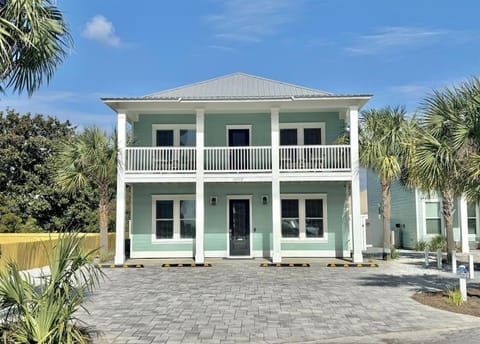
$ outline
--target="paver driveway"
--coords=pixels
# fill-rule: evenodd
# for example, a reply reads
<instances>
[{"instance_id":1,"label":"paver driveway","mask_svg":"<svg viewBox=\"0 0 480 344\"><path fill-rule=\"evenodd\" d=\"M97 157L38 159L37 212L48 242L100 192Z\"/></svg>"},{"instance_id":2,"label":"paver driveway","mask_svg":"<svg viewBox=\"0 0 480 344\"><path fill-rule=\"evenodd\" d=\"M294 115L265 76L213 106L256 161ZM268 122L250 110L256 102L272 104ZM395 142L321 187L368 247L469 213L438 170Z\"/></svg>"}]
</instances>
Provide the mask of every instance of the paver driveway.
<instances>
[{"instance_id":1,"label":"paver driveway","mask_svg":"<svg viewBox=\"0 0 480 344\"><path fill-rule=\"evenodd\" d=\"M214 266L206 268L163 268L158 265L148 265L143 269L113 269L105 270L108 277L86 305L91 315L82 314L81 318L101 332L95 343L264 343L343 342L374 342L375 336L387 334L396 338L406 337L415 340L434 332L480 327L480 322L478 318L441 311L419 304L410 298L411 293L421 288L435 287L447 282L454 282L448 274L414 265L412 260L388 263L376 268L327 268L325 263L316 262L309 268L262 268L259 261L237 261L209 260ZM397 343L393 338L388 343Z\"/></svg>"}]
</instances>

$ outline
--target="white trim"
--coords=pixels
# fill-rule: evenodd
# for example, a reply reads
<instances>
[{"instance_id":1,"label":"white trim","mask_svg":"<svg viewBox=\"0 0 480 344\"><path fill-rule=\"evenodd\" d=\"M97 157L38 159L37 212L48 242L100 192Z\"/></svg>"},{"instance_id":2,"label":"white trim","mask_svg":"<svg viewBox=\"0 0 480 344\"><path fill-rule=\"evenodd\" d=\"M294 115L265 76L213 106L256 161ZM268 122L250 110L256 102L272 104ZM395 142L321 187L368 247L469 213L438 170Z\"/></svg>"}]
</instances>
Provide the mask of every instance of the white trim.
<instances>
[{"instance_id":1,"label":"white trim","mask_svg":"<svg viewBox=\"0 0 480 344\"><path fill-rule=\"evenodd\" d=\"M326 127L325 122L298 122L296 123L280 123L279 125L280 133L282 129L297 129L297 145L302 146L304 145L304 129L309 128L321 128L321 145L325 145Z\"/></svg>"},{"instance_id":2,"label":"white trim","mask_svg":"<svg viewBox=\"0 0 480 344\"><path fill-rule=\"evenodd\" d=\"M117 142L118 152L117 163L116 210L116 224L115 255L114 260L115 264L123 264L125 261L125 239L124 241L125 233L125 209L126 205L125 198L126 193L125 172L125 164L126 160L125 156L126 140L126 122L127 114L123 112L117 114Z\"/></svg>"},{"instance_id":3,"label":"white trim","mask_svg":"<svg viewBox=\"0 0 480 344\"><path fill-rule=\"evenodd\" d=\"M181 243L191 243L195 239L189 238L184 239L180 238L180 213L179 204L181 200L188 200L195 201L195 195L191 194L185 194L183 195L152 195L152 223L151 242L152 244ZM156 239L156 201L163 200L173 201L173 239Z\"/></svg>"},{"instance_id":4,"label":"white trim","mask_svg":"<svg viewBox=\"0 0 480 344\"><path fill-rule=\"evenodd\" d=\"M299 238L285 238L281 237L281 243L302 243L306 242L311 243L324 243L328 242L328 230L327 207L327 193L316 193L314 194L302 193L300 194L280 194L280 200L285 200L289 199L298 200L299 210ZM309 199L321 199L323 208L323 237L319 238L310 238L306 237L306 232L305 223L306 219L305 200ZM280 219L282 218L281 211L280 212ZM283 250L282 253L283 256Z\"/></svg>"},{"instance_id":5,"label":"white trim","mask_svg":"<svg viewBox=\"0 0 480 344\"><path fill-rule=\"evenodd\" d=\"M420 241L420 222L421 220L419 214L419 205L420 197L418 189L415 189L415 209L416 227L416 242Z\"/></svg>"},{"instance_id":6,"label":"white trim","mask_svg":"<svg viewBox=\"0 0 480 344\"><path fill-rule=\"evenodd\" d=\"M194 124L152 124L152 146L156 148L156 136L157 130L172 130L174 135L173 142L173 146L175 147L179 147L180 145L180 130L196 130L196 125Z\"/></svg>"},{"instance_id":7,"label":"white trim","mask_svg":"<svg viewBox=\"0 0 480 344\"><path fill-rule=\"evenodd\" d=\"M248 129L249 131L249 145L247 146L252 146L252 125L249 125L246 124L242 125L227 125L225 126L226 130L226 142L225 146L229 146L229 130L234 129L232 130L239 129Z\"/></svg>"},{"instance_id":8,"label":"white trim","mask_svg":"<svg viewBox=\"0 0 480 344\"><path fill-rule=\"evenodd\" d=\"M226 195L227 205L227 218L226 216L227 221L226 225L227 235L227 257L235 258L239 258L246 257L251 258L253 249L253 223L252 218L253 220L252 207L252 195ZM250 249L249 248L250 254L246 256L230 256L230 227L229 229L230 222L230 200L249 200L249 227L250 235L249 233Z\"/></svg>"}]
</instances>

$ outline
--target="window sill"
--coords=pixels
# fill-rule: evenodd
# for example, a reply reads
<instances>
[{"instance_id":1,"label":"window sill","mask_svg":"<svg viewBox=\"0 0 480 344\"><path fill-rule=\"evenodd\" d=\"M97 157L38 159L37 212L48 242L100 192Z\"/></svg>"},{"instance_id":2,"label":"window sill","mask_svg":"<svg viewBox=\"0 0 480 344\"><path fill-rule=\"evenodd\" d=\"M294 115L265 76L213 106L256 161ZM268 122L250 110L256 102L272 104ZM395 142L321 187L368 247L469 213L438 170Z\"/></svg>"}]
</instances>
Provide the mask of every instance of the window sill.
<instances>
[{"instance_id":1,"label":"window sill","mask_svg":"<svg viewBox=\"0 0 480 344\"><path fill-rule=\"evenodd\" d=\"M281 238L281 243L307 243L305 242L312 243L327 243L328 241L328 237L324 237L322 238Z\"/></svg>"},{"instance_id":2,"label":"window sill","mask_svg":"<svg viewBox=\"0 0 480 344\"><path fill-rule=\"evenodd\" d=\"M153 239L152 242L152 244L184 244L193 243L195 239Z\"/></svg>"}]
</instances>

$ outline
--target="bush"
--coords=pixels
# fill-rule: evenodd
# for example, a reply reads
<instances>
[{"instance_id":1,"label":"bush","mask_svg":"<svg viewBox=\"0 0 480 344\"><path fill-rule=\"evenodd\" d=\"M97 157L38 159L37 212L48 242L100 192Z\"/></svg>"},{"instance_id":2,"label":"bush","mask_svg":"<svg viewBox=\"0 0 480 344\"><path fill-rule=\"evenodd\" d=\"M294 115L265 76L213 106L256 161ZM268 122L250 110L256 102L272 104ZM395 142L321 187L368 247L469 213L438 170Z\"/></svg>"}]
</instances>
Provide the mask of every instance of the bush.
<instances>
[{"instance_id":1,"label":"bush","mask_svg":"<svg viewBox=\"0 0 480 344\"><path fill-rule=\"evenodd\" d=\"M391 259L397 259L401 256L400 255L397 249L393 246L391 246Z\"/></svg>"},{"instance_id":2,"label":"bush","mask_svg":"<svg viewBox=\"0 0 480 344\"><path fill-rule=\"evenodd\" d=\"M75 312L81 307L86 297L86 293L92 291L99 283L103 275L100 269L91 263L91 259L97 250L86 251L81 248L82 237L76 233L65 233L60 236L56 246L49 258L50 274L43 274L36 282L30 275L20 272L15 263L7 263L6 269L0 271L0 312L3 316L3 335L4 343L43 343L47 344L74 343L88 343L87 338L76 324Z\"/></svg>"},{"instance_id":3,"label":"bush","mask_svg":"<svg viewBox=\"0 0 480 344\"><path fill-rule=\"evenodd\" d=\"M461 305L463 302L461 293L459 289L457 288L453 289L449 289L447 292L448 297L448 301L449 303L454 305L457 306Z\"/></svg>"},{"instance_id":4,"label":"bush","mask_svg":"<svg viewBox=\"0 0 480 344\"><path fill-rule=\"evenodd\" d=\"M447 249L447 242L445 237L441 235L438 235L431 239L429 243L429 247L430 251L436 251L439 249L440 249L445 252Z\"/></svg>"},{"instance_id":5,"label":"bush","mask_svg":"<svg viewBox=\"0 0 480 344\"><path fill-rule=\"evenodd\" d=\"M423 240L419 240L419 242L418 240L415 246L415 250L418 251L424 251L426 246L427 248L428 246L428 245L427 241Z\"/></svg>"}]
</instances>

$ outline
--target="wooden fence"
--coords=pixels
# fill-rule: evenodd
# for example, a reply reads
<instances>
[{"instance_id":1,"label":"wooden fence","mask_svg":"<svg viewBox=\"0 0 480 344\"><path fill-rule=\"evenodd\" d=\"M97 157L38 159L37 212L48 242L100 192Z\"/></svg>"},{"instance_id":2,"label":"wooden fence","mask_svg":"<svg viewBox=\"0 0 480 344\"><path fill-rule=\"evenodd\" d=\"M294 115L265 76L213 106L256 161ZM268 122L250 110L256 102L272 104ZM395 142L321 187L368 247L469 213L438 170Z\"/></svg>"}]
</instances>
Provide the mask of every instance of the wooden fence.
<instances>
[{"instance_id":1,"label":"wooden fence","mask_svg":"<svg viewBox=\"0 0 480 344\"><path fill-rule=\"evenodd\" d=\"M3 234L0 234L0 268L3 268L8 261L16 262L19 270L26 270L41 267L48 265L48 257L49 253L57 243L59 233L27 233ZM92 250L100 247L100 235L97 233L78 233L83 236L83 247L88 250ZM115 233L109 233L108 244L109 252L114 252L115 248Z\"/></svg>"}]
</instances>

